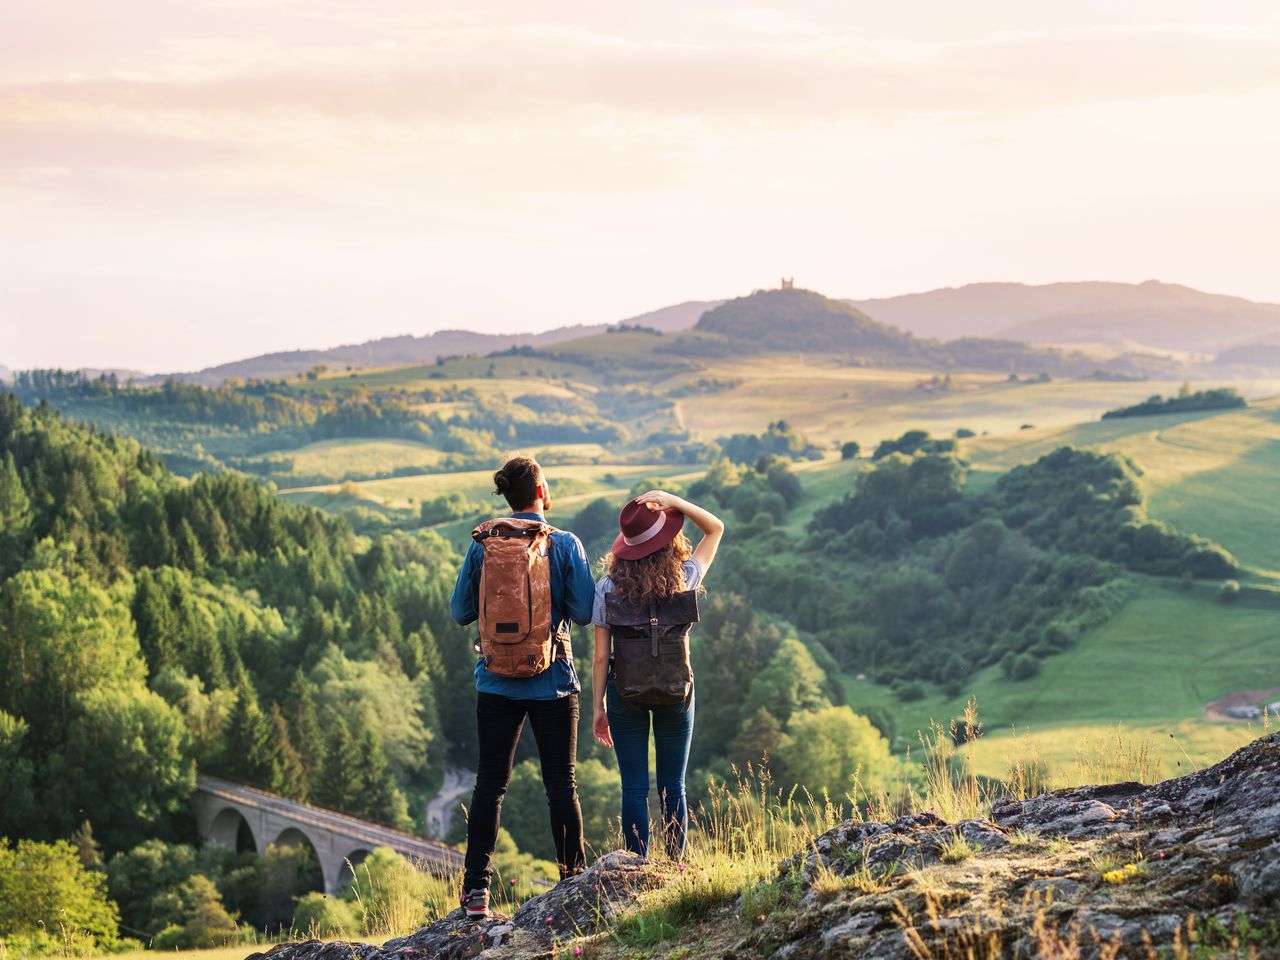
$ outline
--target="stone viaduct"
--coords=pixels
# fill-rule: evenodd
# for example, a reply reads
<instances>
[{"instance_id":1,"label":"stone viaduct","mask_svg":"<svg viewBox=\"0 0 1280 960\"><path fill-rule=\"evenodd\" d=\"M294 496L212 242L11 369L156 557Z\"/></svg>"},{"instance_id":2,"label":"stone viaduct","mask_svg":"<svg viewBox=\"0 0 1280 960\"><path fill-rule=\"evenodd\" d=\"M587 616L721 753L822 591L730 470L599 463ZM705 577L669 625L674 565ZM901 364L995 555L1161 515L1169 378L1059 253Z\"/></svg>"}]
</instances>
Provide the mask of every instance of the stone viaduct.
<instances>
[{"instance_id":1,"label":"stone viaduct","mask_svg":"<svg viewBox=\"0 0 1280 960\"><path fill-rule=\"evenodd\" d=\"M192 802L201 841L219 843L235 848L242 829L247 828L256 851L263 854L269 845L310 845L316 853L321 868L325 893L336 894L350 878L352 867L359 864L374 847L387 846L410 859L418 868L443 875L462 867L463 854L447 846L343 814L286 799L275 794L199 774Z\"/></svg>"}]
</instances>

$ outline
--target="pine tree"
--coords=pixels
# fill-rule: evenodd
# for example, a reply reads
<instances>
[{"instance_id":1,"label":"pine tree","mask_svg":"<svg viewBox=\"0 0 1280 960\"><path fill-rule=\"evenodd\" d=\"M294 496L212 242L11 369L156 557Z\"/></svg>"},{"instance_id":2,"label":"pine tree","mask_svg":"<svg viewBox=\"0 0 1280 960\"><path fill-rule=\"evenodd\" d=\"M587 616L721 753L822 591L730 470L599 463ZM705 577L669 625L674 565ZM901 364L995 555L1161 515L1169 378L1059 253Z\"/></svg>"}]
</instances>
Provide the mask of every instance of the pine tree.
<instances>
[{"instance_id":1,"label":"pine tree","mask_svg":"<svg viewBox=\"0 0 1280 960\"><path fill-rule=\"evenodd\" d=\"M324 760L319 778L312 790L314 802L337 810L353 810L358 806L364 762L347 724L342 717L336 717L328 731Z\"/></svg>"},{"instance_id":2,"label":"pine tree","mask_svg":"<svg viewBox=\"0 0 1280 960\"><path fill-rule=\"evenodd\" d=\"M152 676L178 661L177 640L181 633L177 616L169 602L167 592L152 570L145 568L139 572L131 610L136 626L140 646Z\"/></svg>"},{"instance_id":3,"label":"pine tree","mask_svg":"<svg viewBox=\"0 0 1280 960\"><path fill-rule=\"evenodd\" d=\"M278 703L273 702L269 715L269 721L278 758L279 783L273 788L283 795L296 800L307 801L310 791L310 780L299 751L291 741L287 723Z\"/></svg>"},{"instance_id":4,"label":"pine tree","mask_svg":"<svg viewBox=\"0 0 1280 960\"><path fill-rule=\"evenodd\" d=\"M81 864L88 869L102 866L103 859L100 847L94 835L91 823L86 819L71 835L71 842L76 846Z\"/></svg>"},{"instance_id":5,"label":"pine tree","mask_svg":"<svg viewBox=\"0 0 1280 960\"><path fill-rule=\"evenodd\" d=\"M184 516L179 523L175 540L178 562L184 568L197 574L203 572L205 565L205 559L203 550L188 520Z\"/></svg>"},{"instance_id":6,"label":"pine tree","mask_svg":"<svg viewBox=\"0 0 1280 960\"><path fill-rule=\"evenodd\" d=\"M7 451L0 465L0 579L10 571L10 567L16 569L21 552L20 548L30 531L33 515L31 503L24 488L12 453Z\"/></svg>"},{"instance_id":7,"label":"pine tree","mask_svg":"<svg viewBox=\"0 0 1280 960\"><path fill-rule=\"evenodd\" d=\"M445 671L444 664L435 635L425 623L415 634L419 639L419 644L422 650L422 662L421 675L435 683L439 683L444 679Z\"/></svg>"},{"instance_id":8,"label":"pine tree","mask_svg":"<svg viewBox=\"0 0 1280 960\"><path fill-rule=\"evenodd\" d=\"M281 778L279 748L269 721L260 708L252 685L246 680L237 688L237 701L229 720L222 769L227 776L234 780L268 789L278 789Z\"/></svg>"},{"instance_id":9,"label":"pine tree","mask_svg":"<svg viewBox=\"0 0 1280 960\"><path fill-rule=\"evenodd\" d=\"M741 764L759 764L765 757L774 758L783 735L781 725L766 707L760 706L746 722L731 746L731 758Z\"/></svg>"},{"instance_id":10,"label":"pine tree","mask_svg":"<svg viewBox=\"0 0 1280 960\"><path fill-rule=\"evenodd\" d=\"M409 819L406 798L400 790L390 769L379 737L368 724L360 723L356 741L359 754L364 758L359 787L358 812L372 820L398 827L408 827Z\"/></svg>"},{"instance_id":11,"label":"pine tree","mask_svg":"<svg viewBox=\"0 0 1280 960\"><path fill-rule=\"evenodd\" d=\"M300 667L295 673L287 694L286 703L292 743L296 746L309 783L314 784L320 775L325 753L325 744L321 729L312 686Z\"/></svg>"}]
</instances>

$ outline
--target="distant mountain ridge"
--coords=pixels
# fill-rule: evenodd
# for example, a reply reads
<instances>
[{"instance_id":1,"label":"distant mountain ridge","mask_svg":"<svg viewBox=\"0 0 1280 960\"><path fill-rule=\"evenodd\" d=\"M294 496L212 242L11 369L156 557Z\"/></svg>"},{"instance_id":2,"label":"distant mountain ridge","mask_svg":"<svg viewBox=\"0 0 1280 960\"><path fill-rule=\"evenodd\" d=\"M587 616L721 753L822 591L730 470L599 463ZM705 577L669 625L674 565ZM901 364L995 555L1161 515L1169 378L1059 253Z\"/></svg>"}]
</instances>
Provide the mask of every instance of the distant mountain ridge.
<instances>
[{"instance_id":1,"label":"distant mountain ridge","mask_svg":"<svg viewBox=\"0 0 1280 960\"><path fill-rule=\"evenodd\" d=\"M145 382L159 382L170 378L207 386L218 385L231 378L264 380L295 376L318 365L360 368L385 367L435 362L436 357L472 353L485 354L518 346L538 347L603 332L607 325L562 327L536 334L487 334L461 330L444 330L418 337L407 335L384 338L322 350L297 350L261 355L192 372L149 377Z\"/></svg>"},{"instance_id":2,"label":"distant mountain ridge","mask_svg":"<svg viewBox=\"0 0 1280 960\"><path fill-rule=\"evenodd\" d=\"M1206 293L1182 285L1150 280L1137 284L1097 281L1068 282L1037 285L1014 283L979 283L887 298L846 301L872 317L921 336L948 339L963 337L997 337L1036 343L1133 343L1161 349L1210 354L1246 343L1266 341L1280 343L1280 304L1263 303L1227 295Z\"/></svg>"},{"instance_id":3,"label":"distant mountain ridge","mask_svg":"<svg viewBox=\"0 0 1280 960\"><path fill-rule=\"evenodd\" d=\"M322 350L296 350L260 355L191 372L138 378L141 383L158 383L170 378L206 386L218 385L231 378L263 380L295 376L319 365L364 368L431 363L441 356L477 353L483 355L520 346L540 348L601 333L613 326L643 326L671 333L691 328L706 309L717 305L723 301L688 301L629 318L616 324L577 325L561 327L538 333L490 334L451 329L420 336L405 335L384 338Z\"/></svg>"},{"instance_id":4,"label":"distant mountain ridge","mask_svg":"<svg viewBox=\"0 0 1280 960\"><path fill-rule=\"evenodd\" d=\"M1280 306L1150 280L1137 284L1097 281L1066 282L1037 285L989 281L885 298L832 300L855 312L842 318L828 306L809 318L836 338L843 352L909 345L901 336L966 342L969 354L980 340L996 339L1024 344L1103 344L1139 352L1149 350L1199 354L1225 354L1223 363L1249 364L1248 348L1254 345L1280 346ZM675 335L698 329L715 335L726 305L751 299L741 297L731 300L690 300L607 324L567 326L536 333L490 334L454 329L418 336L388 337L326 349L303 349L259 355L190 372L153 375L116 371L122 380L132 375L138 383L153 384L172 378L201 385L218 385L228 379L269 379L296 376L315 366L364 368L432 363L441 355L487 354L520 346L539 348L590 337L615 327L640 326ZM780 350L796 350L792 330L769 328L767 321L756 342ZM830 325L851 322L861 331L855 336ZM13 371L0 365L0 382L13 380ZM1275 360L1268 355L1263 364L1273 368ZM766 296L790 291L757 291ZM817 328L808 329L811 342Z\"/></svg>"}]
</instances>

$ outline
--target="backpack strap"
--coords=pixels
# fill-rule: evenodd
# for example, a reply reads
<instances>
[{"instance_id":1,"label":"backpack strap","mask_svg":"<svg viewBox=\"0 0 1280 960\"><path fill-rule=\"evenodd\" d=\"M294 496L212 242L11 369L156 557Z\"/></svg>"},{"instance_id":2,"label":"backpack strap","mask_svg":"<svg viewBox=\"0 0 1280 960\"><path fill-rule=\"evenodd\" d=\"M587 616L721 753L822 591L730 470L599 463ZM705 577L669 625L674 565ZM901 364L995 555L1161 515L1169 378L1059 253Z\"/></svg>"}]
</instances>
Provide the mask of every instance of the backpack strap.
<instances>
[{"instance_id":1,"label":"backpack strap","mask_svg":"<svg viewBox=\"0 0 1280 960\"><path fill-rule=\"evenodd\" d=\"M660 631L656 598L651 597L649 603L649 612L650 616L649 621L652 649L652 657L657 658L659 654L659 635Z\"/></svg>"}]
</instances>

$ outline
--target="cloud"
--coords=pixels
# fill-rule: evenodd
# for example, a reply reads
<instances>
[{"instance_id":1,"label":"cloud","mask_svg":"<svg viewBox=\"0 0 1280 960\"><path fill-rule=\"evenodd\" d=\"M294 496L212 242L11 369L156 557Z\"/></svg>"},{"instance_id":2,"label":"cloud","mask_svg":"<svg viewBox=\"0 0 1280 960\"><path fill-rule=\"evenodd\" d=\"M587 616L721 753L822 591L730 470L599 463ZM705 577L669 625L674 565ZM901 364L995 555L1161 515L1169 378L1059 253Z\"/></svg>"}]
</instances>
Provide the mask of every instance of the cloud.
<instances>
[{"instance_id":1,"label":"cloud","mask_svg":"<svg viewBox=\"0 0 1280 960\"><path fill-rule=\"evenodd\" d=\"M777 36L791 35L800 36L809 36L821 33L823 29L814 22L793 17L784 11L774 8L753 7L732 11L725 19L730 25L742 31Z\"/></svg>"},{"instance_id":2,"label":"cloud","mask_svg":"<svg viewBox=\"0 0 1280 960\"><path fill-rule=\"evenodd\" d=\"M239 142L277 141L299 135L333 138L343 122L377 119L400 125L437 124L449 127L528 126L605 110L617 116L700 117L719 124L773 118L810 122L899 119L918 114L986 114L1217 92L1231 95L1280 82L1280 41L1275 37L1184 30L1079 30L996 36L977 41L919 44L817 34L792 28L766 30L767 38L737 43L644 43L576 26L536 23L497 29L435 24L410 37L362 45L281 47L260 41L229 49L209 41L190 63L167 67L0 85L0 123L12 127L77 126L196 139L235 136ZM792 23L756 9L733 15L759 25Z\"/></svg>"}]
</instances>

